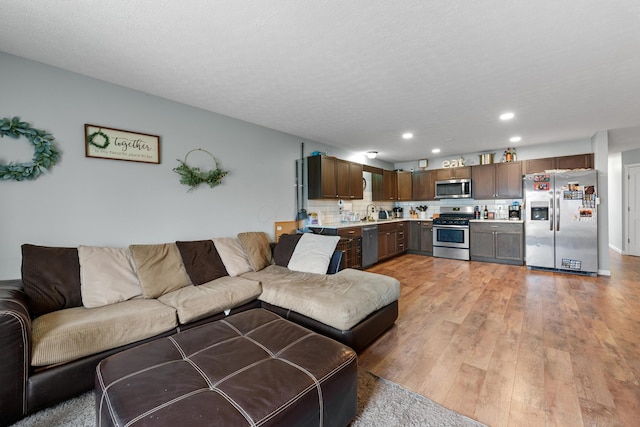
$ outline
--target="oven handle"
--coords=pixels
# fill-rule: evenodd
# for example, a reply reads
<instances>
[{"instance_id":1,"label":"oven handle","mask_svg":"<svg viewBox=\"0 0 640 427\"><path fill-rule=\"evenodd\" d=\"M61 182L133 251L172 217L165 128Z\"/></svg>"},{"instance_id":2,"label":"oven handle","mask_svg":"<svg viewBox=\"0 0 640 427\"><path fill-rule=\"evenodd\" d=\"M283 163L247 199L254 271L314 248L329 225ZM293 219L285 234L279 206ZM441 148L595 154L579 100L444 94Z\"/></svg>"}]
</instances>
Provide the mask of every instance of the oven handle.
<instances>
[{"instance_id":1,"label":"oven handle","mask_svg":"<svg viewBox=\"0 0 640 427\"><path fill-rule=\"evenodd\" d=\"M456 229L469 229L469 226L467 225L446 225L434 224L433 227L434 228Z\"/></svg>"}]
</instances>

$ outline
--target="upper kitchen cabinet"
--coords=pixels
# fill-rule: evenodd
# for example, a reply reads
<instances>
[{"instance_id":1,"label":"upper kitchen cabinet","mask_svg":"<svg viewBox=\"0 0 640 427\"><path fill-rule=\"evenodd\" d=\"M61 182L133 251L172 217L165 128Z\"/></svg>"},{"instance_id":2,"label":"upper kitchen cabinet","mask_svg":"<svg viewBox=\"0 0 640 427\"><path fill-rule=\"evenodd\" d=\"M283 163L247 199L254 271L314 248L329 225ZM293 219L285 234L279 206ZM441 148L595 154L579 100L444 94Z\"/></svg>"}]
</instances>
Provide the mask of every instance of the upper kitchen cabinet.
<instances>
[{"instance_id":1,"label":"upper kitchen cabinet","mask_svg":"<svg viewBox=\"0 0 640 427\"><path fill-rule=\"evenodd\" d=\"M412 175L412 200L419 201L435 200L435 186L436 174L435 170L424 170L422 171L415 171Z\"/></svg>"},{"instance_id":2,"label":"upper kitchen cabinet","mask_svg":"<svg viewBox=\"0 0 640 427\"><path fill-rule=\"evenodd\" d=\"M408 201L412 200L412 173L407 171L396 171L397 193L397 200L402 201Z\"/></svg>"},{"instance_id":3,"label":"upper kitchen cabinet","mask_svg":"<svg viewBox=\"0 0 640 427\"><path fill-rule=\"evenodd\" d=\"M382 170L382 174L372 174L372 195L373 201L407 201L412 200L412 179L411 172L399 171Z\"/></svg>"},{"instance_id":4,"label":"upper kitchen cabinet","mask_svg":"<svg viewBox=\"0 0 640 427\"><path fill-rule=\"evenodd\" d=\"M397 200L397 192L398 188L396 171L383 170L382 175L378 174L372 174L372 195L373 201L382 201Z\"/></svg>"},{"instance_id":5,"label":"upper kitchen cabinet","mask_svg":"<svg viewBox=\"0 0 640 427\"><path fill-rule=\"evenodd\" d=\"M471 178L471 167L467 166L450 168L437 169L435 170L436 176L436 180L459 179L466 179Z\"/></svg>"},{"instance_id":6,"label":"upper kitchen cabinet","mask_svg":"<svg viewBox=\"0 0 640 427\"><path fill-rule=\"evenodd\" d=\"M566 156L535 159L527 160L523 161L523 173L525 174L543 172L546 170L563 169L592 169L594 166L594 157L593 153Z\"/></svg>"},{"instance_id":7,"label":"upper kitchen cabinet","mask_svg":"<svg viewBox=\"0 0 640 427\"><path fill-rule=\"evenodd\" d=\"M555 157L555 169L593 169L594 165L594 156L592 152L587 154L566 156L560 157Z\"/></svg>"},{"instance_id":8,"label":"upper kitchen cabinet","mask_svg":"<svg viewBox=\"0 0 640 427\"><path fill-rule=\"evenodd\" d=\"M505 163L501 163L473 166L472 168L472 186L473 198L481 200L490 199L505 199L522 198L522 166L520 162L509 162Z\"/></svg>"},{"instance_id":9,"label":"upper kitchen cabinet","mask_svg":"<svg viewBox=\"0 0 640 427\"><path fill-rule=\"evenodd\" d=\"M308 174L308 195L309 199L363 199L362 165L333 157L321 156L312 156L307 158Z\"/></svg>"},{"instance_id":10,"label":"upper kitchen cabinet","mask_svg":"<svg viewBox=\"0 0 640 427\"><path fill-rule=\"evenodd\" d=\"M337 181L337 190L338 198L357 199L363 199L363 170L361 164L351 162L343 160L337 159L336 167Z\"/></svg>"}]
</instances>

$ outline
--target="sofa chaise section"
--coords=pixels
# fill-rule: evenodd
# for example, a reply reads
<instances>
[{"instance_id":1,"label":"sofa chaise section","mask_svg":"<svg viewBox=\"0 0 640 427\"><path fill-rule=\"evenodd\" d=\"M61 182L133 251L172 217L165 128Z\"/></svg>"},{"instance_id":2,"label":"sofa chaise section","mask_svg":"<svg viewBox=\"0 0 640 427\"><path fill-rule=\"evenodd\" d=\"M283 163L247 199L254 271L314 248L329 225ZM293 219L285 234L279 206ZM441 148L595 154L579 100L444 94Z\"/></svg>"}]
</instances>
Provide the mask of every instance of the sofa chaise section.
<instances>
[{"instance_id":1,"label":"sofa chaise section","mask_svg":"<svg viewBox=\"0 0 640 427\"><path fill-rule=\"evenodd\" d=\"M398 315L397 301L400 295L400 283L395 279L387 276L351 269L345 269L333 275L322 275L292 271L283 266L272 265L258 272L247 273L242 276L261 282L262 292L259 298L263 307L275 312L286 318L344 343L359 352L394 323Z\"/></svg>"}]
</instances>

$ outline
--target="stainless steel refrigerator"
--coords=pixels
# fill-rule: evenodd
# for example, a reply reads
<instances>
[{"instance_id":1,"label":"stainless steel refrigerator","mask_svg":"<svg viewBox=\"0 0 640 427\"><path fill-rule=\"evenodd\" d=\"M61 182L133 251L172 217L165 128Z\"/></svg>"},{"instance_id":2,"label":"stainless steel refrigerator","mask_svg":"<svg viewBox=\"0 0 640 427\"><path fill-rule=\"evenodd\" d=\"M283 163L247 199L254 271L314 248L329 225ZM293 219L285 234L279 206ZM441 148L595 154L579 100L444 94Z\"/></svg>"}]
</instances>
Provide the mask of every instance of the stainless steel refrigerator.
<instances>
[{"instance_id":1,"label":"stainless steel refrigerator","mask_svg":"<svg viewBox=\"0 0 640 427\"><path fill-rule=\"evenodd\" d=\"M596 274L598 269L597 230L597 172L593 170L550 173L540 173L524 175L525 206L525 233L526 263L529 268L538 268L581 273Z\"/></svg>"}]
</instances>

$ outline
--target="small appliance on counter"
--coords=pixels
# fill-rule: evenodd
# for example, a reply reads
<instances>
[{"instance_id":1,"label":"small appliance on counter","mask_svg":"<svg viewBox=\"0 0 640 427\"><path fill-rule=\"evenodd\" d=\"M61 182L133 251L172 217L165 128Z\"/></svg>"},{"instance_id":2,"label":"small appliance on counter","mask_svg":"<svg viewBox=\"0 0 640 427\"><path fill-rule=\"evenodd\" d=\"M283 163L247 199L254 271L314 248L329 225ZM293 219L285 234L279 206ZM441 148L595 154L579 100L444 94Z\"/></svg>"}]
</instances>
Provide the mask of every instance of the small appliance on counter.
<instances>
[{"instance_id":1,"label":"small appliance on counter","mask_svg":"<svg viewBox=\"0 0 640 427\"><path fill-rule=\"evenodd\" d=\"M387 210L380 209L378 212L378 219L382 220L391 219L391 215L390 214Z\"/></svg>"},{"instance_id":2,"label":"small appliance on counter","mask_svg":"<svg viewBox=\"0 0 640 427\"><path fill-rule=\"evenodd\" d=\"M521 206L518 204L513 204L508 206L508 210L509 220L520 220L522 219L521 214Z\"/></svg>"},{"instance_id":3,"label":"small appliance on counter","mask_svg":"<svg viewBox=\"0 0 640 427\"><path fill-rule=\"evenodd\" d=\"M395 207L392 209L393 213L393 217L396 218L403 218L403 208L401 207Z\"/></svg>"}]
</instances>

